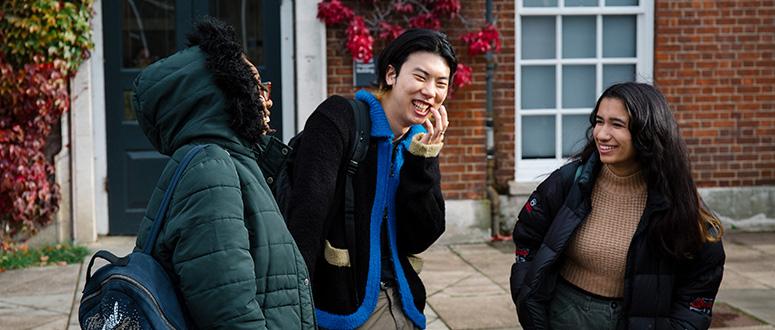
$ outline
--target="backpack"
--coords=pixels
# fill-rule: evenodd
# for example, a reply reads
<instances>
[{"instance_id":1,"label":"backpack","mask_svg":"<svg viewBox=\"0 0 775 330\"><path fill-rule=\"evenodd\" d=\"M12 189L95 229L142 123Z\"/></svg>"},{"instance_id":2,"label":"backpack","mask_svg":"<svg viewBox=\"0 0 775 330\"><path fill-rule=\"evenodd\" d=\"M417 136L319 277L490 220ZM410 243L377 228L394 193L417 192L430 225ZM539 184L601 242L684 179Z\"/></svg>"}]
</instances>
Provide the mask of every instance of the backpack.
<instances>
[{"instance_id":1,"label":"backpack","mask_svg":"<svg viewBox=\"0 0 775 330\"><path fill-rule=\"evenodd\" d=\"M124 257L118 257L106 250L100 250L91 258L86 271L86 281L78 312L81 329L186 329L191 327L183 303L179 302L174 284L165 270L154 258L151 253L163 223L172 194L184 170L193 157L206 146L198 144L187 153L177 167L164 195L143 251L136 251ZM92 268L97 257L106 260L110 263L102 267L92 274Z\"/></svg>"},{"instance_id":2,"label":"backpack","mask_svg":"<svg viewBox=\"0 0 775 330\"><path fill-rule=\"evenodd\" d=\"M258 144L258 164L267 182L284 217L288 217L288 211L291 206L289 200L292 189L292 180L294 161L296 153L303 140L303 131L292 137L287 146L274 136L265 136L262 142ZM365 158L368 151L371 125L369 114L369 107L362 101L349 99L350 107L354 116L354 134L350 148L350 156L346 163L344 204L345 214L345 240L351 255L355 248L355 236L354 213L355 206L353 177L357 171L360 164ZM354 262L355 258L351 256L350 261Z\"/></svg>"}]
</instances>

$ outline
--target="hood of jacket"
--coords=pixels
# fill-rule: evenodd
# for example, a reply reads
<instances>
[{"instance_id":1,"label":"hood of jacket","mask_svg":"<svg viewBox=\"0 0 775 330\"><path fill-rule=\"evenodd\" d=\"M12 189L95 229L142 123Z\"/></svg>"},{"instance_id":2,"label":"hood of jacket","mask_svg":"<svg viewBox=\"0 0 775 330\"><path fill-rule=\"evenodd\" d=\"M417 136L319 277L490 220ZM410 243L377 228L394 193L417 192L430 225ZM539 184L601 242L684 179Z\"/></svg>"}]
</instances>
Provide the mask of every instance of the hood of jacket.
<instances>
[{"instance_id":1,"label":"hood of jacket","mask_svg":"<svg viewBox=\"0 0 775 330\"><path fill-rule=\"evenodd\" d=\"M206 68L206 55L200 48L195 46L178 52L149 66L140 73L134 82L135 94L133 100L138 122L144 133L156 150L165 155L170 155L178 148L193 141L206 139L225 146L237 144L246 145L231 127L231 116L226 110L229 103L220 89L216 86L213 76Z\"/></svg>"}]
</instances>

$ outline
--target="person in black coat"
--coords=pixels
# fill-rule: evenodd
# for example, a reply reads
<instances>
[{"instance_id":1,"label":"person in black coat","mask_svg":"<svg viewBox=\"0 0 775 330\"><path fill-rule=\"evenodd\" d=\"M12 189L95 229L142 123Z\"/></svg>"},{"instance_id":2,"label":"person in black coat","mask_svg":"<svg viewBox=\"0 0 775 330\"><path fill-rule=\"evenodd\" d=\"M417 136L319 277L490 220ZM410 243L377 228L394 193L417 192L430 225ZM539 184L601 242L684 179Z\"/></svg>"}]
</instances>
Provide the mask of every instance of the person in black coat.
<instances>
[{"instance_id":1,"label":"person in black coat","mask_svg":"<svg viewBox=\"0 0 775 330\"><path fill-rule=\"evenodd\" d=\"M449 124L444 102L457 65L455 54L445 35L436 31L412 28L386 46L378 58L379 90L374 94L362 89L354 98L367 104L371 121L368 152L354 175L354 247L348 247L344 210L345 171L353 142L355 120L348 100L340 96L332 96L319 105L307 121L292 167L292 190L290 194L286 219L289 228L310 269L318 326L329 329L378 328L424 328L425 289L418 275L413 255L425 251L445 231L444 200L441 192L438 154L442 150L444 134Z\"/></svg>"},{"instance_id":2,"label":"person in black coat","mask_svg":"<svg viewBox=\"0 0 775 330\"><path fill-rule=\"evenodd\" d=\"M680 135L678 126L663 95L649 84L630 82L612 85L600 97L590 117L586 146L572 161L554 172L531 195L520 213L513 234L516 251L516 262L512 267L510 280L512 296L521 325L526 329L707 329L710 324L713 303L722 278L725 256L721 240L723 231L719 221L703 204L692 179L685 144Z\"/></svg>"}]
</instances>

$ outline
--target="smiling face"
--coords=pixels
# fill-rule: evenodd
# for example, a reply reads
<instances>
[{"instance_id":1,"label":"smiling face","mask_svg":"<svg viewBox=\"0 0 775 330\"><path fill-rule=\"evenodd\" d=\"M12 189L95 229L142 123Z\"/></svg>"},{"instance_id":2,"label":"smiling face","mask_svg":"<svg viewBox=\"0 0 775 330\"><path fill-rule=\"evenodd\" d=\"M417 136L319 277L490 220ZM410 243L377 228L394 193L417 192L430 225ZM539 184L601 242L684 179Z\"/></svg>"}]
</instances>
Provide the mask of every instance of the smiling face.
<instances>
[{"instance_id":1,"label":"smiling face","mask_svg":"<svg viewBox=\"0 0 775 330\"><path fill-rule=\"evenodd\" d=\"M265 114L264 121L268 124L270 120L269 117L271 113L269 110L273 104L272 100L270 99L271 83L269 82L262 82L260 74L258 70L252 62L250 62L243 54L243 59L248 65L253 75L257 82L259 91L259 97L263 104L266 109Z\"/></svg>"},{"instance_id":2,"label":"smiling face","mask_svg":"<svg viewBox=\"0 0 775 330\"><path fill-rule=\"evenodd\" d=\"M623 102L619 99L615 98L603 98L599 104L596 115L596 122L592 133L602 162L608 165L611 170L616 174L620 176L625 176L634 173L639 170L639 165L636 159L636 151L633 144L631 133L629 129L630 117Z\"/></svg>"},{"instance_id":3,"label":"smiling face","mask_svg":"<svg viewBox=\"0 0 775 330\"><path fill-rule=\"evenodd\" d=\"M431 112L431 107L439 109L447 96L450 79L450 69L445 60L439 55L428 52L417 52L409 55L398 72L393 66L389 66L386 75L386 82L391 88L383 96L382 103L394 134L398 136L402 134L412 125L421 124L426 120Z\"/></svg>"}]
</instances>

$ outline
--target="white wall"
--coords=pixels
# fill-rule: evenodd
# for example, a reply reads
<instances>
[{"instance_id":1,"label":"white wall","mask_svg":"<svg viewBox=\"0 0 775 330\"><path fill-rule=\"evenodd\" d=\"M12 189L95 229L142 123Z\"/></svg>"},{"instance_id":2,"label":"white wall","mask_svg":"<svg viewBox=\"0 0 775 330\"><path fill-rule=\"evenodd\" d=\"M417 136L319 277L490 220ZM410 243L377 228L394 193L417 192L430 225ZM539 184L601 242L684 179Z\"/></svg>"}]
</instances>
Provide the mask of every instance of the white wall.
<instances>
[{"instance_id":1,"label":"white wall","mask_svg":"<svg viewBox=\"0 0 775 330\"><path fill-rule=\"evenodd\" d=\"M296 124L297 131L303 129L304 124L309 116L314 110L327 96L326 49L326 32L324 24L316 18L317 10L317 1L295 1L295 7L296 65Z\"/></svg>"}]
</instances>

